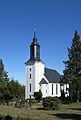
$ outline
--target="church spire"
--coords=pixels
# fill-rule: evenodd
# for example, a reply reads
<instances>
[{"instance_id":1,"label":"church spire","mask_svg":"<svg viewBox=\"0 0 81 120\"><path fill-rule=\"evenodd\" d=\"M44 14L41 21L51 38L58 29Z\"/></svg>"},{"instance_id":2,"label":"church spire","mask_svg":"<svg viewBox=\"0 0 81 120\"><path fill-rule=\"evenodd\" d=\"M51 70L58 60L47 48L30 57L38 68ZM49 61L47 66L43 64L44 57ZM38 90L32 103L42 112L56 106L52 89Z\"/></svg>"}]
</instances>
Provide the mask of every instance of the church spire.
<instances>
[{"instance_id":1,"label":"church spire","mask_svg":"<svg viewBox=\"0 0 81 120\"><path fill-rule=\"evenodd\" d=\"M34 29L34 34L33 41L30 46L30 59L33 60L31 59L39 61L40 59L40 46L38 42L37 41L36 33L36 29Z\"/></svg>"},{"instance_id":2,"label":"church spire","mask_svg":"<svg viewBox=\"0 0 81 120\"><path fill-rule=\"evenodd\" d=\"M36 38L36 28L34 28L34 38Z\"/></svg>"},{"instance_id":3,"label":"church spire","mask_svg":"<svg viewBox=\"0 0 81 120\"><path fill-rule=\"evenodd\" d=\"M37 42L36 33L36 29L35 27L34 32L33 43L36 44Z\"/></svg>"}]
</instances>

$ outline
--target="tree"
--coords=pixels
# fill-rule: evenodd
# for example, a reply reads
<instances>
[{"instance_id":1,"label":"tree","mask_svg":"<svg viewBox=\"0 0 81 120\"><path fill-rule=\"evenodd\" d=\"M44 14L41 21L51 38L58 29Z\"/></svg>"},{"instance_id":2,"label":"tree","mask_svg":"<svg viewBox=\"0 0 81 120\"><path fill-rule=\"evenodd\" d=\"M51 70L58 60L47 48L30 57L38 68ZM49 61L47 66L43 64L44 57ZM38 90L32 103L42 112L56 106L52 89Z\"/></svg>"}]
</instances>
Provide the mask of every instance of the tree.
<instances>
[{"instance_id":1,"label":"tree","mask_svg":"<svg viewBox=\"0 0 81 120\"><path fill-rule=\"evenodd\" d=\"M42 93L40 89L39 92L34 92L34 96L36 101L40 102L42 98Z\"/></svg>"},{"instance_id":2,"label":"tree","mask_svg":"<svg viewBox=\"0 0 81 120\"><path fill-rule=\"evenodd\" d=\"M15 99L13 100L17 99L15 100L21 100L19 99L23 100L24 99L25 87L20 84L17 80L11 79L10 81L10 78L8 76L8 71L7 73L4 69L4 65L2 60L0 58L0 98L1 102L2 100L8 104L9 100Z\"/></svg>"},{"instance_id":3,"label":"tree","mask_svg":"<svg viewBox=\"0 0 81 120\"><path fill-rule=\"evenodd\" d=\"M4 65L2 59L0 59L0 83L2 80L2 76L4 68Z\"/></svg>"},{"instance_id":4,"label":"tree","mask_svg":"<svg viewBox=\"0 0 81 120\"><path fill-rule=\"evenodd\" d=\"M16 80L15 80L12 78L10 82L10 91L13 97L13 99L17 100L21 99L22 101L24 98L25 89L24 86L23 86Z\"/></svg>"},{"instance_id":5,"label":"tree","mask_svg":"<svg viewBox=\"0 0 81 120\"><path fill-rule=\"evenodd\" d=\"M60 82L63 83L68 83L70 86L70 91L69 89L70 95L70 99L73 100L74 100L78 102L80 98L81 90L81 44L80 37L77 32L78 31L75 31L74 38L73 37L71 48L68 48L68 60L66 61L64 61L65 66L65 70L63 71L64 75Z\"/></svg>"},{"instance_id":6,"label":"tree","mask_svg":"<svg viewBox=\"0 0 81 120\"><path fill-rule=\"evenodd\" d=\"M1 100L3 96L2 92L3 94L3 77L4 65L2 59L0 59L0 100Z\"/></svg>"}]
</instances>

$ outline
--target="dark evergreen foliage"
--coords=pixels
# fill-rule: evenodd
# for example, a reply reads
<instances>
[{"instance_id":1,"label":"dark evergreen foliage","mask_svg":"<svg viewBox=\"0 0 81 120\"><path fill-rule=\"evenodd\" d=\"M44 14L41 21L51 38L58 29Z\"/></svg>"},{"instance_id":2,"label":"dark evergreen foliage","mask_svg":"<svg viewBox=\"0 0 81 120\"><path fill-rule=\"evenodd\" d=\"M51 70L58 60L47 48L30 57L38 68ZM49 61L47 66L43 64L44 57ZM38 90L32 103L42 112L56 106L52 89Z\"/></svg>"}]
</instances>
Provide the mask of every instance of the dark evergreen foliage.
<instances>
[{"instance_id":1,"label":"dark evergreen foliage","mask_svg":"<svg viewBox=\"0 0 81 120\"><path fill-rule=\"evenodd\" d=\"M63 104L69 104L70 103L70 99L68 95L66 98L64 90L61 90L61 97L60 98Z\"/></svg>"},{"instance_id":2,"label":"dark evergreen foliage","mask_svg":"<svg viewBox=\"0 0 81 120\"><path fill-rule=\"evenodd\" d=\"M69 93L70 91L70 100L74 101L78 101L77 102L81 99L81 44L80 37L77 32L78 31L75 31L74 38L73 37L71 48L68 48L68 60L66 61L64 61L65 66L65 70L63 71L64 75L60 82L63 83L68 83L70 86Z\"/></svg>"},{"instance_id":3,"label":"dark evergreen foliage","mask_svg":"<svg viewBox=\"0 0 81 120\"><path fill-rule=\"evenodd\" d=\"M10 81L10 78L8 76L8 71L7 73L4 69L4 65L2 60L0 60L0 99L1 103L3 100L6 104L7 103L8 106L9 100L16 100L20 99L18 100L22 99L20 100L24 99L25 87L20 84L19 83L17 80L11 79Z\"/></svg>"}]
</instances>

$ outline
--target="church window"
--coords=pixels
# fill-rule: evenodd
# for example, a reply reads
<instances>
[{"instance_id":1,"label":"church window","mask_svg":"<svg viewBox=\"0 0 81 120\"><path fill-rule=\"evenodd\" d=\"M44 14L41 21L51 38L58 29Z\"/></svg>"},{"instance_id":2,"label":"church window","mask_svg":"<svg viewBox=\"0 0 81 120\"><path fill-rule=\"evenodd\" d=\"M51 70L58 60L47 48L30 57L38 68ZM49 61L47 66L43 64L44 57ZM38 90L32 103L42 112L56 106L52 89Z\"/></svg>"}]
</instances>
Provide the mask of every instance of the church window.
<instances>
[{"instance_id":1,"label":"church window","mask_svg":"<svg viewBox=\"0 0 81 120\"><path fill-rule=\"evenodd\" d=\"M31 82L30 84L30 93L31 91Z\"/></svg>"},{"instance_id":2,"label":"church window","mask_svg":"<svg viewBox=\"0 0 81 120\"><path fill-rule=\"evenodd\" d=\"M58 84L56 84L56 94L58 94Z\"/></svg>"},{"instance_id":3,"label":"church window","mask_svg":"<svg viewBox=\"0 0 81 120\"><path fill-rule=\"evenodd\" d=\"M31 67L30 70L31 72Z\"/></svg>"},{"instance_id":4,"label":"church window","mask_svg":"<svg viewBox=\"0 0 81 120\"><path fill-rule=\"evenodd\" d=\"M31 73L30 75L30 80L31 78Z\"/></svg>"},{"instance_id":5,"label":"church window","mask_svg":"<svg viewBox=\"0 0 81 120\"><path fill-rule=\"evenodd\" d=\"M53 83L52 85L52 96L53 94Z\"/></svg>"},{"instance_id":6,"label":"church window","mask_svg":"<svg viewBox=\"0 0 81 120\"><path fill-rule=\"evenodd\" d=\"M46 88L46 92L47 94L47 90Z\"/></svg>"}]
</instances>

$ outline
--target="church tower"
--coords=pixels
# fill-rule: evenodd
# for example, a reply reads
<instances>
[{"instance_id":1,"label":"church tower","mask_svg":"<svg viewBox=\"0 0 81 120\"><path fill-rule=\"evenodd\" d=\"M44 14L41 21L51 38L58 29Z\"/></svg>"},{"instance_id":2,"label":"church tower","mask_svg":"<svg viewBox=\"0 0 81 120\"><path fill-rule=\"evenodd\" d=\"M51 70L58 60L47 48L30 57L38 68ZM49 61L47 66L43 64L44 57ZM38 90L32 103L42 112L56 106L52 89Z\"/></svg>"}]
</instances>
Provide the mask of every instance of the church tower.
<instances>
[{"instance_id":1,"label":"church tower","mask_svg":"<svg viewBox=\"0 0 81 120\"><path fill-rule=\"evenodd\" d=\"M33 41L30 46L30 58L31 60L35 60L40 61L40 46L38 42L37 43L36 32L34 30L34 36Z\"/></svg>"},{"instance_id":2,"label":"church tower","mask_svg":"<svg viewBox=\"0 0 81 120\"><path fill-rule=\"evenodd\" d=\"M34 96L33 98L34 92L38 92L40 88L39 84L44 75L44 62L42 62L42 60L40 58L40 46L37 40L36 33L36 31L34 31L34 35L33 40L30 46L30 59L25 63L26 65L26 80L25 95L25 99L29 99L32 98L33 100Z\"/></svg>"}]
</instances>

